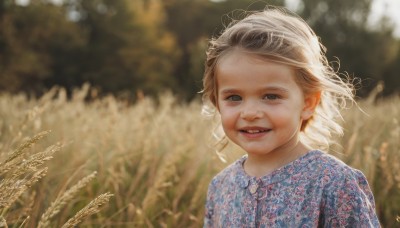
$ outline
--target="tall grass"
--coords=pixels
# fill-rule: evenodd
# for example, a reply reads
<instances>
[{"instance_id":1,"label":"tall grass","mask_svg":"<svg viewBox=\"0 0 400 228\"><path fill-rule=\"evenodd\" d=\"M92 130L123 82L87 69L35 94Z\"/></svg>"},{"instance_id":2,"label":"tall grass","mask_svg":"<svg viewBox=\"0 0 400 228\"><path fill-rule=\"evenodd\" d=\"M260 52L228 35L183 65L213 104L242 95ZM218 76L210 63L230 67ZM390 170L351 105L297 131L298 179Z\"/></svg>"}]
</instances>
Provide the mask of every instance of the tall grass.
<instances>
[{"instance_id":1,"label":"tall grass","mask_svg":"<svg viewBox=\"0 0 400 228\"><path fill-rule=\"evenodd\" d=\"M61 146L59 143L48 147L45 151L30 154L27 150L35 145L34 144L50 132L46 131L38 134L32 138L27 140L13 151L7 155L2 153L2 157L6 157L0 163L0 211L1 227L8 227L8 224L21 227L25 226L28 222L34 205L35 191L31 192L26 191L46 175L48 170L43 164L53 158L53 154L60 150ZM37 226L38 228L51 227L51 219L61 211L59 210L70 201L80 188L84 187L88 182L88 180L94 178L94 173L80 181L61 196L55 200L42 216ZM107 203L112 194L107 193L97 197L62 226L65 227L73 227L81 222L85 218L99 211L101 206Z\"/></svg>"},{"instance_id":2,"label":"tall grass","mask_svg":"<svg viewBox=\"0 0 400 228\"><path fill-rule=\"evenodd\" d=\"M202 227L204 204L208 183L214 175L243 153L235 147L227 147L224 152L229 163L222 163L210 146L211 122L200 115L201 103L196 101L189 104L179 104L170 93L161 96L158 102L146 97L133 104L110 96L85 103L85 97L91 94L90 87L86 86L75 91L71 99L67 100L65 91L57 87L39 99L28 99L23 95L10 95L4 94L0 96L0 160L5 157L5 152L12 151L24 138L48 130L53 131L47 137L36 143L33 149L37 151L44 150L47 146L61 140L65 145L47 164L48 168L47 175L29 189L19 200L20 208L32 208L26 212L30 219L26 223L27 227L35 227L35 224L44 224L42 215L51 216L51 224L60 227L87 205L89 201L104 192L110 192L114 194L107 207L82 221L81 225L87 227ZM341 147L334 147L335 154L351 165L362 170L367 176L376 197L377 209L381 222L386 227L398 227L397 217L400 213L400 123L400 100L398 97L375 103L365 100L359 104L368 116L355 107L345 112L345 135L340 141ZM98 177L90 181L76 193L68 198L70 202L61 208L55 204L65 197L66 193L72 191L69 186L90 175L96 169ZM50 213L48 208L52 208L57 214Z\"/></svg>"},{"instance_id":3,"label":"tall grass","mask_svg":"<svg viewBox=\"0 0 400 228\"><path fill-rule=\"evenodd\" d=\"M382 224L386 227L400 227L400 222L399 218L400 212L400 96L375 102L370 98L360 102L361 107L365 113L355 108L348 110L345 114L345 127L346 131L345 136L340 140L340 144L343 145L342 154L332 153L339 157L348 164L361 170L364 172L374 193L378 215Z\"/></svg>"}]
</instances>

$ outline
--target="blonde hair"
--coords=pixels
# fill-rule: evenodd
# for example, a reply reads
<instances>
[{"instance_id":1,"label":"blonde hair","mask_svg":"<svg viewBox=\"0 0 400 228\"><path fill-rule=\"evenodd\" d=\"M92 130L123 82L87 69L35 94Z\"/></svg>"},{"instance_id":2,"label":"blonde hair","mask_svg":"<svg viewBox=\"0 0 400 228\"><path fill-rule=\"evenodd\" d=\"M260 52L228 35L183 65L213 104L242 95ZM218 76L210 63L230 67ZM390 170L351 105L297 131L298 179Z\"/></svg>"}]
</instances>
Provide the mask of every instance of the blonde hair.
<instances>
[{"instance_id":1,"label":"blonde hair","mask_svg":"<svg viewBox=\"0 0 400 228\"><path fill-rule=\"evenodd\" d=\"M211 39L207 53L203 83L203 111L214 114L217 106L217 94L216 69L221 58L234 49L239 49L274 62L282 63L291 67L295 70L296 81L306 95L321 92L321 99L311 119L303 122L301 129L301 141L309 146L326 149L331 145L333 135L343 135L343 130L338 121L341 117L340 110L346 106L346 101L355 102L353 96L353 87L348 78L342 79L329 64L325 54L326 49L319 41L317 36L304 20L290 11L280 8L274 8L252 13L240 21L232 21L218 38ZM219 140L224 140L225 136Z\"/></svg>"}]
</instances>

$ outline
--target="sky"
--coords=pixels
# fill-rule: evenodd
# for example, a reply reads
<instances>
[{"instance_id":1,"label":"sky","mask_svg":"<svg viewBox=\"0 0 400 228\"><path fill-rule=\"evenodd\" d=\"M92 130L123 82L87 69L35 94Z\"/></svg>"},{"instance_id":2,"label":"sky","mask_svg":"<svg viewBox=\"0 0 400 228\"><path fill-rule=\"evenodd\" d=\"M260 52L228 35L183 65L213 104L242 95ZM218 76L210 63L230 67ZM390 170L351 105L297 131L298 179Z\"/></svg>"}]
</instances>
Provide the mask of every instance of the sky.
<instances>
[{"instance_id":1,"label":"sky","mask_svg":"<svg viewBox=\"0 0 400 228\"><path fill-rule=\"evenodd\" d=\"M388 14L391 19L395 24L395 35L396 37L400 37L400 12L399 14L400 8L400 0L374 0L372 7L372 13L370 19L372 23L377 20L380 16L387 14Z\"/></svg>"}]
</instances>

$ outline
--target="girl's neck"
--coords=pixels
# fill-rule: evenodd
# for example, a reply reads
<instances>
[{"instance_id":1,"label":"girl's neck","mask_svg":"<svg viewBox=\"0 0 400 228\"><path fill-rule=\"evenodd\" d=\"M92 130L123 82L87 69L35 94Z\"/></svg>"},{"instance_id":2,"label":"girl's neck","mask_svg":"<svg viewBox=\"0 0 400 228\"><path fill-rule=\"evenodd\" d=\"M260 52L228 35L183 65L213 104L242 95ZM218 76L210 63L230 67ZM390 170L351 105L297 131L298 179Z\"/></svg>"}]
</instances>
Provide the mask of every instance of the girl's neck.
<instances>
[{"instance_id":1,"label":"girl's neck","mask_svg":"<svg viewBox=\"0 0 400 228\"><path fill-rule=\"evenodd\" d=\"M285 150L271 152L265 155L260 155L248 154L248 157L243 165L244 170L248 175L256 177L261 177L267 175L280 168L286 165L307 153L310 149L303 144L299 142L295 147Z\"/></svg>"}]
</instances>

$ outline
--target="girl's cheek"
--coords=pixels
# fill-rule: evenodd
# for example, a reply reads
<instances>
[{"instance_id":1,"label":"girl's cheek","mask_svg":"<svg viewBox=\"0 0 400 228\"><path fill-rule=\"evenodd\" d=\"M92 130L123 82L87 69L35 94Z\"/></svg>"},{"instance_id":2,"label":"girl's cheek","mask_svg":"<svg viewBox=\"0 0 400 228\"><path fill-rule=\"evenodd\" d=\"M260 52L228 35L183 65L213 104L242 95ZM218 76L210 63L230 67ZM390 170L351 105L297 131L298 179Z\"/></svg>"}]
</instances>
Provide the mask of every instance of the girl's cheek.
<instances>
[{"instance_id":1,"label":"girl's cheek","mask_svg":"<svg viewBox=\"0 0 400 228\"><path fill-rule=\"evenodd\" d=\"M234 109L226 106L224 106L220 108L220 114L222 115L229 116L233 114L234 113Z\"/></svg>"}]
</instances>

